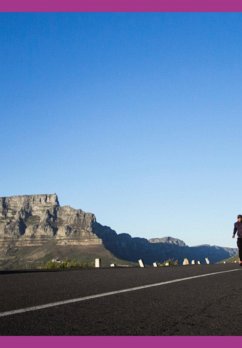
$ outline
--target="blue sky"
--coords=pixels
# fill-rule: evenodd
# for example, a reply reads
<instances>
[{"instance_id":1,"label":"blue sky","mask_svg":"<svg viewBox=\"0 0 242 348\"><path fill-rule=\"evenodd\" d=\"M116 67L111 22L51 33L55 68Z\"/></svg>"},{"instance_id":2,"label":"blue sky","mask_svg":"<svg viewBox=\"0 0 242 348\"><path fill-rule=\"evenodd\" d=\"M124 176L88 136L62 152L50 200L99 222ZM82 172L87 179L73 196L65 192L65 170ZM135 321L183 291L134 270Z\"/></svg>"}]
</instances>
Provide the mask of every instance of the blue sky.
<instances>
[{"instance_id":1,"label":"blue sky","mask_svg":"<svg viewBox=\"0 0 242 348\"><path fill-rule=\"evenodd\" d=\"M211 244L235 247L235 241L231 239L233 223L237 214L242 212L241 178L242 166L241 156L242 142L242 14L168 14L0 14L0 153L1 159L0 196L57 192L61 205L68 205L95 213L99 222L109 225L117 231L148 238L169 235L180 238L190 245Z\"/></svg>"}]
</instances>

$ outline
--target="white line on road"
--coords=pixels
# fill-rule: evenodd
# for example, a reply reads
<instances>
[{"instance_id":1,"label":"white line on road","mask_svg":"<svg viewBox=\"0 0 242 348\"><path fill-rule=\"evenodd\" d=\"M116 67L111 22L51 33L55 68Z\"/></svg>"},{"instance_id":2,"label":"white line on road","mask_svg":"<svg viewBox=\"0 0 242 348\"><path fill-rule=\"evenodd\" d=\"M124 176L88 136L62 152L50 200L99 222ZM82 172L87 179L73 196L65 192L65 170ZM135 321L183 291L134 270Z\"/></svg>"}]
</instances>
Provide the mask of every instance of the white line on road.
<instances>
[{"instance_id":1,"label":"white line on road","mask_svg":"<svg viewBox=\"0 0 242 348\"><path fill-rule=\"evenodd\" d=\"M124 293L132 292L145 289L155 287L176 283L193 279L201 278L215 275L238 271L241 269L234 269L232 270L222 271L205 274L194 276L188 277L172 280L156 283L145 285L130 288L108 292L93 295L77 298L59 301L30 307L13 310L0 313L0 317L5 317L13 315L45 309L64 305L76 303L90 300Z\"/></svg>"}]
</instances>

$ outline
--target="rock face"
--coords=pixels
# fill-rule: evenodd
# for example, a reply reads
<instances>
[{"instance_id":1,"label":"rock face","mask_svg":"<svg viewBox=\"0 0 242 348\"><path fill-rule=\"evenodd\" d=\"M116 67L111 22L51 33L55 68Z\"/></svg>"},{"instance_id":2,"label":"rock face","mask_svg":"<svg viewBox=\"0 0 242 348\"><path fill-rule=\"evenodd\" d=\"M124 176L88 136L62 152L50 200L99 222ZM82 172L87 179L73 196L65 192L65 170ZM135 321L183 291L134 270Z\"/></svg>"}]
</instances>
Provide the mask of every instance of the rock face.
<instances>
[{"instance_id":1,"label":"rock face","mask_svg":"<svg viewBox=\"0 0 242 348\"><path fill-rule=\"evenodd\" d=\"M90 213L86 213L81 210L77 210L67 206L60 207L57 194L42 195L18 196L0 198L0 248L7 248L10 246L38 246L42 245L49 240L55 240L58 245L80 245L101 244L102 242L92 231L92 225L95 220L95 216Z\"/></svg>"}]
</instances>

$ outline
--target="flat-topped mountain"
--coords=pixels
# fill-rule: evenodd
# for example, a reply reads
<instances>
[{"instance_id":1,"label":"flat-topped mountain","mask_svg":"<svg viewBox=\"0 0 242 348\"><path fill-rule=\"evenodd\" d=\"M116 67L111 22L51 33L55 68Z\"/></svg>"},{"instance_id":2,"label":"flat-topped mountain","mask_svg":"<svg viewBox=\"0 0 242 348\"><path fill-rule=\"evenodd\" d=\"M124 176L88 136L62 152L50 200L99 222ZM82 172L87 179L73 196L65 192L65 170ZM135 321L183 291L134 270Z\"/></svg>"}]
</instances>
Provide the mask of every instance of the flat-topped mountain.
<instances>
[{"instance_id":1,"label":"flat-topped mountain","mask_svg":"<svg viewBox=\"0 0 242 348\"><path fill-rule=\"evenodd\" d=\"M92 260L96 257L102 257L104 264L108 265L112 262L120 263L120 259L135 263L141 257L148 265L155 261L162 262L168 259L174 259L181 262L185 257L202 261L208 256L213 263L235 255L237 249L205 245L194 247L189 247L181 240L170 237L148 239L142 238L134 238L126 233L117 234L114 230L97 222L94 214L67 206L60 206L57 194L42 194L40 195L26 195L0 198L0 268L19 268L34 266L55 258L62 258L76 259L82 261Z\"/></svg>"},{"instance_id":2,"label":"flat-topped mountain","mask_svg":"<svg viewBox=\"0 0 242 348\"><path fill-rule=\"evenodd\" d=\"M163 237L161 238L153 238L149 239L149 242L152 243L165 243L172 244L180 246L187 246L184 241L181 240L176 238L170 237Z\"/></svg>"},{"instance_id":3,"label":"flat-topped mountain","mask_svg":"<svg viewBox=\"0 0 242 348\"><path fill-rule=\"evenodd\" d=\"M43 195L31 195L0 198L0 245L6 245L14 243L16 246L41 245L51 239L62 245L66 244L71 245L76 244L80 245L101 244L102 242L92 231L92 225L95 220L94 214L86 213L79 209L74 209L68 206L60 206L57 195L55 194L45 194Z\"/></svg>"}]
</instances>

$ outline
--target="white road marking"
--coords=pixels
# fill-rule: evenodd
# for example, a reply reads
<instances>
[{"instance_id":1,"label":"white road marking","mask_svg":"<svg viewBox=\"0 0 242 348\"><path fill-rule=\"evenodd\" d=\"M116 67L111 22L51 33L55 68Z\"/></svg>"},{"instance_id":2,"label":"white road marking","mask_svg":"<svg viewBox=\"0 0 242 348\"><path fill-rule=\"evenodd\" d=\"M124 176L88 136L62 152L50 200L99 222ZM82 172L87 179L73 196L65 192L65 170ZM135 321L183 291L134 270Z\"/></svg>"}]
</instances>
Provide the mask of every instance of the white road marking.
<instances>
[{"instance_id":1,"label":"white road marking","mask_svg":"<svg viewBox=\"0 0 242 348\"><path fill-rule=\"evenodd\" d=\"M194 276L188 277L172 280L156 283L145 285L130 288L119 290L112 291L104 293L77 298L65 300L60 301L51 303L24 308L8 311L0 312L0 317L5 317L13 315L45 309L64 305L76 303L90 300L124 293L132 292L145 289L155 287L176 283L193 279L201 278L215 275L238 271L241 269L234 269L232 270L222 271L205 274Z\"/></svg>"}]
</instances>

